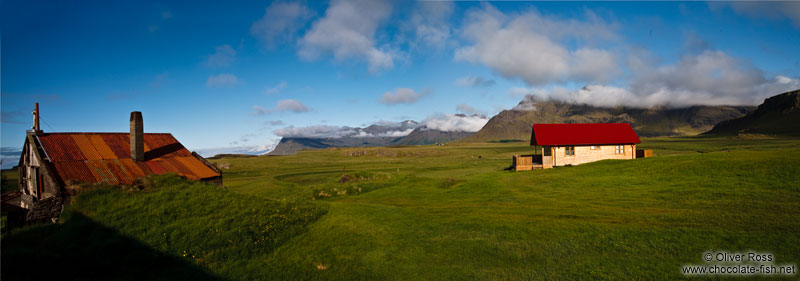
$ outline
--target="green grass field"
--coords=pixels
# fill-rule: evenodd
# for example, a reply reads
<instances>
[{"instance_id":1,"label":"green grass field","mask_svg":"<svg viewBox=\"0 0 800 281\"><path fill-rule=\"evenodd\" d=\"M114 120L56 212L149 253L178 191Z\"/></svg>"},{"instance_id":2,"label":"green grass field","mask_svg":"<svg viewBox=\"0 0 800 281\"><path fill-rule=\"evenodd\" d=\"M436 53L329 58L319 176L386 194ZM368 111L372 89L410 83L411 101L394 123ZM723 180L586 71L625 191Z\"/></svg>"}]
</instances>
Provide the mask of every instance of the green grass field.
<instances>
[{"instance_id":1,"label":"green grass field","mask_svg":"<svg viewBox=\"0 0 800 281\"><path fill-rule=\"evenodd\" d=\"M608 160L571 167L515 173L506 171L514 154L530 154L531 148L524 143L496 143L390 148L356 148L304 151L295 156L212 159L223 168L225 189L157 176L150 191L126 191L104 188L80 195L66 213L62 224L19 229L3 238L3 278L13 261L31 258L24 245L44 237L54 245L95 227L112 234L108 240L131 240L147 254L175 260L181 271L157 271L145 277L190 275L227 280L643 280L688 279L679 271L683 264L702 264L702 254L708 251L744 252L750 250L773 253L777 264L800 264L800 139L690 137L645 139L639 148L655 149L656 157L633 160ZM51 250L43 245L33 251L67 253L74 243ZM286 213L286 218L270 217L271 212ZM97 247L89 238L78 241ZM127 279L121 276L106 279Z\"/></svg>"}]
</instances>

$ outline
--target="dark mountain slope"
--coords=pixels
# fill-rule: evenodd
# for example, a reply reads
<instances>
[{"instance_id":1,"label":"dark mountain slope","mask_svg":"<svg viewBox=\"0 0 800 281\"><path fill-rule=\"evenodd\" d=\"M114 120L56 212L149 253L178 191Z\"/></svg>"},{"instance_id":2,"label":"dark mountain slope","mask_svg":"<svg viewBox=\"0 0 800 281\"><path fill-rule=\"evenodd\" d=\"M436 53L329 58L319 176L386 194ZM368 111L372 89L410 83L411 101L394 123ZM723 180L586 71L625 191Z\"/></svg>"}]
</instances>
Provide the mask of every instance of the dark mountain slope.
<instances>
[{"instance_id":1,"label":"dark mountain slope","mask_svg":"<svg viewBox=\"0 0 800 281\"><path fill-rule=\"evenodd\" d=\"M741 133L752 134L789 135L797 136L800 135L800 89L793 91L784 93L768 98L752 112L742 117L721 122L715 126L705 134L728 135L736 135Z\"/></svg>"}]
</instances>

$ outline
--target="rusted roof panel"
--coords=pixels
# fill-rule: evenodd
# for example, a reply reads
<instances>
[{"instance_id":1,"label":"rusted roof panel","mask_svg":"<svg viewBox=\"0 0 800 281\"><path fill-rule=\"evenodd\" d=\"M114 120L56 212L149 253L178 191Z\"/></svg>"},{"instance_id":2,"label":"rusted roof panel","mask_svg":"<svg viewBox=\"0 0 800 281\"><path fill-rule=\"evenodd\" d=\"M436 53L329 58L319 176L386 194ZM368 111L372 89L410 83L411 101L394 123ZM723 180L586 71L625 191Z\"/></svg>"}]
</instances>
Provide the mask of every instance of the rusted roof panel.
<instances>
[{"instance_id":1,"label":"rusted roof panel","mask_svg":"<svg viewBox=\"0 0 800 281\"><path fill-rule=\"evenodd\" d=\"M139 166L138 166L130 159L118 159L119 162L123 167L126 170L130 173L132 178L136 178L144 176L150 173L146 173L141 170Z\"/></svg>"},{"instance_id":2,"label":"rusted roof panel","mask_svg":"<svg viewBox=\"0 0 800 281\"><path fill-rule=\"evenodd\" d=\"M193 174L197 175L201 178L208 178L218 176L216 172L210 168L193 156L186 157L177 157L175 158L192 171Z\"/></svg>"},{"instance_id":3,"label":"rusted roof panel","mask_svg":"<svg viewBox=\"0 0 800 281\"><path fill-rule=\"evenodd\" d=\"M47 136L40 136L39 138L48 155L52 161L69 161L86 160L86 159L82 152L75 143L73 139L70 135L60 134L59 135Z\"/></svg>"},{"instance_id":4,"label":"rusted roof panel","mask_svg":"<svg viewBox=\"0 0 800 281\"><path fill-rule=\"evenodd\" d=\"M126 158L130 158L130 145L127 139L127 136L119 136L122 134L103 134L102 137L105 142L109 148L113 151L116 157L113 159Z\"/></svg>"},{"instance_id":5,"label":"rusted roof panel","mask_svg":"<svg viewBox=\"0 0 800 281\"><path fill-rule=\"evenodd\" d=\"M85 162L86 161L69 161L67 162L55 162L54 165L61 178L65 183L69 181L88 182L88 183L95 182L96 179L91 171Z\"/></svg>"},{"instance_id":6,"label":"rusted roof panel","mask_svg":"<svg viewBox=\"0 0 800 281\"><path fill-rule=\"evenodd\" d=\"M48 133L38 137L42 146L54 164L57 173L65 182L71 180L87 182L96 182L114 184L129 184L139 177L152 174L174 173L192 179L202 179L221 176L194 156L170 134L158 134L150 133L144 134L145 152L145 162L135 162L130 159L129 133Z\"/></svg>"},{"instance_id":7,"label":"rusted roof panel","mask_svg":"<svg viewBox=\"0 0 800 281\"><path fill-rule=\"evenodd\" d=\"M95 178L95 182L101 183L112 184L118 184L119 182L114 176L104 163L104 160L91 160L85 162Z\"/></svg>"},{"instance_id":8,"label":"rusted roof panel","mask_svg":"<svg viewBox=\"0 0 800 281\"><path fill-rule=\"evenodd\" d=\"M104 161L104 163L115 178L122 184L128 184L132 183L134 179L130 172L127 171L121 164L117 158L112 160Z\"/></svg>"},{"instance_id":9,"label":"rusted roof panel","mask_svg":"<svg viewBox=\"0 0 800 281\"><path fill-rule=\"evenodd\" d=\"M91 143L86 135L74 134L75 135L70 135L87 160L99 160L103 159L99 153Z\"/></svg>"},{"instance_id":10,"label":"rusted roof panel","mask_svg":"<svg viewBox=\"0 0 800 281\"><path fill-rule=\"evenodd\" d=\"M151 161L147 161L145 162L148 167L149 167L153 174L163 174L167 172L167 170L160 164L161 160L153 160Z\"/></svg>"},{"instance_id":11,"label":"rusted roof panel","mask_svg":"<svg viewBox=\"0 0 800 281\"><path fill-rule=\"evenodd\" d=\"M88 138L92 144L98 152L103 159L117 159L116 155L106 143L100 134L88 134Z\"/></svg>"}]
</instances>

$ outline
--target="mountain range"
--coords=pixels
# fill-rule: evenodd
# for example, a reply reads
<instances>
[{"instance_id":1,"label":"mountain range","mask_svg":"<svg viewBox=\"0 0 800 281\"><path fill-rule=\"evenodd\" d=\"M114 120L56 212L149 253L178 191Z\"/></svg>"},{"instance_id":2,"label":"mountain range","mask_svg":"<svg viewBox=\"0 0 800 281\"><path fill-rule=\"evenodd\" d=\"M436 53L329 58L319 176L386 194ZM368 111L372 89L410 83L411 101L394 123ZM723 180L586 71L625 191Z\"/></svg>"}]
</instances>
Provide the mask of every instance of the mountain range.
<instances>
[{"instance_id":1,"label":"mountain range","mask_svg":"<svg viewBox=\"0 0 800 281\"><path fill-rule=\"evenodd\" d=\"M387 123L381 124L374 124L362 129L360 128L347 128L350 129L347 135L343 136L321 138L317 137L283 137L274 149L267 155L291 155L302 149L320 149L330 147L360 147L383 146L406 145L422 145L448 142L460 139L472 134L475 132L455 131L446 131L434 129L411 120L407 120L396 124ZM458 114L454 117L467 117L466 115ZM400 135L401 132L406 135Z\"/></svg>"},{"instance_id":2,"label":"mountain range","mask_svg":"<svg viewBox=\"0 0 800 281\"><path fill-rule=\"evenodd\" d=\"M517 106L510 110L505 110L491 118L485 126L478 132L460 141L465 142L515 140L530 140L531 125L535 123L630 123L638 134L645 137L665 136L695 135L708 131L716 124L722 121L740 117L755 109L753 106L694 106L679 108L673 108L665 106L658 106L647 108L615 107L611 108L594 106L585 104L577 104L555 100L542 99L532 95L527 95Z\"/></svg>"},{"instance_id":3,"label":"mountain range","mask_svg":"<svg viewBox=\"0 0 800 281\"><path fill-rule=\"evenodd\" d=\"M302 149L316 149L330 147L420 145L457 141L463 142L510 141L528 141L530 137L531 125L535 123L630 123L640 137L676 136L704 134L734 135L744 133L751 133L781 135L800 135L800 89L768 98L761 106L732 106L720 105L716 106L700 105L685 107L656 106L648 108L618 107L602 107L541 98L528 94L517 106L509 110L504 110L494 116L478 132L452 131L437 130L413 121L404 121L402 126L376 124L363 129L355 128L356 135L326 138L284 137L269 155L284 155L293 154ZM385 133L412 130L406 136L387 136ZM462 118L466 115L456 115Z\"/></svg>"}]
</instances>

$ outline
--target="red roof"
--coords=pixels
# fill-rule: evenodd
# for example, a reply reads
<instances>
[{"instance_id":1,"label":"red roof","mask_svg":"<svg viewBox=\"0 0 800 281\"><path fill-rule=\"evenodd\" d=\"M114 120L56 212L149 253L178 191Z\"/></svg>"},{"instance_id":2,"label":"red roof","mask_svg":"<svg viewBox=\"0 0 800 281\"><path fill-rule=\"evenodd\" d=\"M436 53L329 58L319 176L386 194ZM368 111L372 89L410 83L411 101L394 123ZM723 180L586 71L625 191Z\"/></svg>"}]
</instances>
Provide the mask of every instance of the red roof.
<instances>
[{"instance_id":1,"label":"red roof","mask_svg":"<svg viewBox=\"0 0 800 281\"><path fill-rule=\"evenodd\" d=\"M46 155L53 164L57 174L63 182L71 181L110 183L108 184L130 184L136 178L152 174L175 173L190 179L205 179L221 176L193 155L169 133L144 133L145 161L135 162L131 159L128 133L46 133L38 138Z\"/></svg>"},{"instance_id":2,"label":"red roof","mask_svg":"<svg viewBox=\"0 0 800 281\"><path fill-rule=\"evenodd\" d=\"M614 144L632 144L641 142L631 126L627 123L572 123L570 124L533 124L533 132L531 141L531 145L591 145Z\"/></svg>"}]
</instances>

